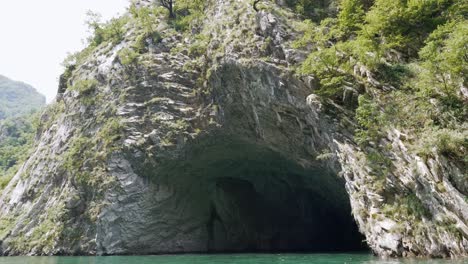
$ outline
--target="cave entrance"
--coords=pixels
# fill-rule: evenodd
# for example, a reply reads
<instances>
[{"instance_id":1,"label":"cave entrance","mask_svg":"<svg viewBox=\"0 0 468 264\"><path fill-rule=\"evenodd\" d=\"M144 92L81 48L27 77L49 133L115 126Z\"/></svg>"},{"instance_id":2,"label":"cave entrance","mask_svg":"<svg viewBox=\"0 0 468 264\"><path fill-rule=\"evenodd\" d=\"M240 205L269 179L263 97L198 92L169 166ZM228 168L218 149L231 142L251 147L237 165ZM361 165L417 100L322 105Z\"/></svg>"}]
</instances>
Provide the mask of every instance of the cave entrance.
<instances>
[{"instance_id":1,"label":"cave entrance","mask_svg":"<svg viewBox=\"0 0 468 264\"><path fill-rule=\"evenodd\" d=\"M171 178L170 182L179 186L179 191L185 193L191 205L186 207L192 210L191 217L205 223L207 250L211 252L293 252L356 251L366 249L362 237L352 216L348 197L346 193L343 180L324 168L317 166L305 168L296 162L269 148L241 140L228 140L224 137L220 139L209 139L198 143L187 152L183 159L168 165L165 169L167 176Z\"/></svg>"}]
</instances>

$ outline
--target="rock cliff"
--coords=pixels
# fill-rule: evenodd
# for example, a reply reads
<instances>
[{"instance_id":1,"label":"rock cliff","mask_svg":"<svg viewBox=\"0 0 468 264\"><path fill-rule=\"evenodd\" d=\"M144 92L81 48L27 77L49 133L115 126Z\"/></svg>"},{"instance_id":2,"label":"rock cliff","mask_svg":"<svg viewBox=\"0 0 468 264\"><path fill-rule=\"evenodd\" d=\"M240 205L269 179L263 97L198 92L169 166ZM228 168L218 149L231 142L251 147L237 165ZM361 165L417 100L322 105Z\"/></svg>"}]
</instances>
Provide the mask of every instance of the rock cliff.
<instances>
[{"instance_id":1,"label":"rock cliff","mask_svg":"<svg viewBox=\"0 0 468 264\"><path fill-rule=\"evenodd\" d=\"M454 183L452 178L463 179L467 169L439 156L425 160L406 148L407 136L395 128L379 144L386 146L386 178L376 177L374 163L354 139L354 112L316 94L318 82L315 76L297 75L294 69L305 60L309 48L295 49L291 44L303 35L293 26L300 18L280 5L266 1L257 13L249 1L217 0L207 6L206 14L189 35L177 31L155 10L155 34L147 34L141 20L141 10L155 8L150 1L141 1L122 17L124 33L119 41L102 42L76 61L61 78L60 90L55 102L42 115L34 151L2 193L0 200L0 251L3 255L108 254L137 254L193 252L240 251L354 250L363 248L362 239L377 254L383 256L410 256L453 257L466 255L468 250L468 211L465 182Z\"/></svg>"}]
</instances>

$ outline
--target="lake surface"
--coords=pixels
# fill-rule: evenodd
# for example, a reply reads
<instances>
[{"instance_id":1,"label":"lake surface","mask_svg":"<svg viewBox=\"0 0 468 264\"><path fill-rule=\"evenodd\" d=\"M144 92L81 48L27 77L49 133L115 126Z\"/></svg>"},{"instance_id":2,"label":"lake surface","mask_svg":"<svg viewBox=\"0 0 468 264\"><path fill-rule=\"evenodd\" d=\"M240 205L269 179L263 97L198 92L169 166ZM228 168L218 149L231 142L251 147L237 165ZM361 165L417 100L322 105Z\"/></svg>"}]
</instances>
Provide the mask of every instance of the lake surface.
<instances>
[{"instance_id":1,"label":"lake surface","mask_svg":"<svg viewBox=\"0 0 468 264\"><path fill-rule=\"evenodd\" d=\"M225 254L223 255L172 255L150 256L122 256L100 257L0 257L0 264L320 264L333 263L362 264L396 264L400 263L419 264L425 263L434 264L457 264L468 263L468 259L460 260L382 260L368 254Z\"/></svg>"}]
</instances>

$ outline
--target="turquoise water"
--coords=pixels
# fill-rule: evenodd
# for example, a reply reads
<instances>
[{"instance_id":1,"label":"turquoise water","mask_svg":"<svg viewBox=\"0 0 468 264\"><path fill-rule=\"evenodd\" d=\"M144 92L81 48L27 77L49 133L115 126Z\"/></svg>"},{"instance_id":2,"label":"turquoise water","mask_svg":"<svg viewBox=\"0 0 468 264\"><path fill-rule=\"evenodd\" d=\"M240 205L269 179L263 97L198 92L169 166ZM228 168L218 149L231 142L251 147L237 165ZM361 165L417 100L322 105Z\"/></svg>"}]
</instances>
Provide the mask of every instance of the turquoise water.
<instances>
[{"instance_id":1,"label":"turquoise water","mask_svg":"<svg viewBox=\"0 0 468 264\"><path fill-rule=\"evenodd\" d=\"M132 256L110 257L0 257L0 264L203 264L300 264L323 264L328 263L335 264L396 264L400 263L417 264L427 263L432 264L457 264L468 263L468 259L464 260L381 260L368 254L226 254L224 255L173 255L151 256Z\"/></svg>"}]
</instances>

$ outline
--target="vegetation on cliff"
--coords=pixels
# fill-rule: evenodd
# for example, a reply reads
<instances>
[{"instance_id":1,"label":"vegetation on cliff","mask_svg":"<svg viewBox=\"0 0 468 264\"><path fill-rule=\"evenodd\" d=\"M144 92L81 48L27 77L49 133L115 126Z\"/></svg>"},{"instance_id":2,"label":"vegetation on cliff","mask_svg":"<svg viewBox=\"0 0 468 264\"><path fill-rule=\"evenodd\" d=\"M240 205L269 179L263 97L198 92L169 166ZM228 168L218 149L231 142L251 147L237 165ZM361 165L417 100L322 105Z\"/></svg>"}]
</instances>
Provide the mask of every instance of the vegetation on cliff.
<instances>
[{"instance_id":1,"label":"vegetation on cliff","mask_svg":"<svg viewBox=\"0 0 468 264\"><path fill-rule=\"evenodd\" d=\"M294 43L296 48L310 48L311 52L297 72L304 75L313 74L321 82L315 92L321 96L323 103L333 110L337 104L354 113L355 125L348 127L355 131L354 140L359 146L362 157L372 176L366 182L382 199L377 203L383 206L383 214L398 223L392 234L400 233L417 241L433 231L452 233L455 243L463 243L462 227L454 221L444 217L439 219L429 209L432 205L417 189L406 185L403 191L397 193L393 178L401 168L395 166L395 132L406 147L403 151L422 159L423 164L439 164L447 171L434 180L436 192L447 193L445 179L468 201L468 78L468 3L462 0L407 0L389 1L343 0L331 5L325 18L306 14L309 18L300 26L305 35ZM358 213L364 218L380 220L384 219L380 214L363 211ZM418 166L422 165L416 161L410 164L413 174L418 175ZM434 221L435 225L428 225L427 220ZM411 228L404 226L411 221ZM375 228L368 224L369 229Z\"/></svg>"},{"instance_id":2,"label":"vegetation on cliff","mask_svg":"<svg viewBox=\"0 0 468 264\"><path fill-rule=\"evenodd\" d=\"M336 3L336 10L320 21L305 20L306 35L294 44L298 47L314 45L312 52L300 68L301 74L314 74L321 81L317 93L347 107L356 112L357 125L355 139L369 153L374 149L379 149L379 140L386 137L386 132L395 127L409 136L408 140L418 154L425 158L440 154L459 165L467 178L468 136L467 131L468 109L467 105L468 43L466 36L468 32L468 6L466 1L451 0L409 1L386 1L344 0ZM467 195L467 189L459 188Z\"/></svg>"}]
</instances>

